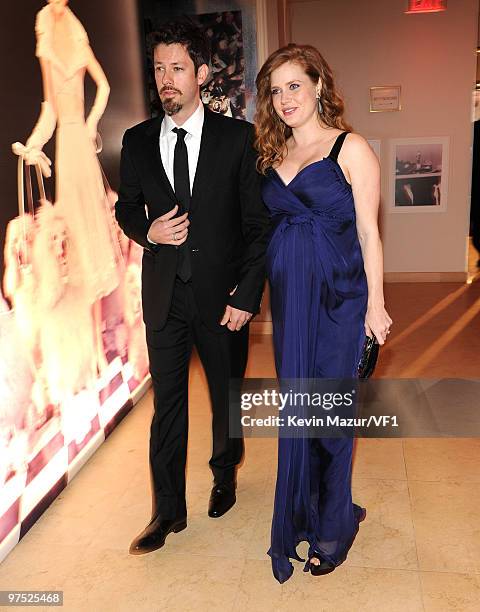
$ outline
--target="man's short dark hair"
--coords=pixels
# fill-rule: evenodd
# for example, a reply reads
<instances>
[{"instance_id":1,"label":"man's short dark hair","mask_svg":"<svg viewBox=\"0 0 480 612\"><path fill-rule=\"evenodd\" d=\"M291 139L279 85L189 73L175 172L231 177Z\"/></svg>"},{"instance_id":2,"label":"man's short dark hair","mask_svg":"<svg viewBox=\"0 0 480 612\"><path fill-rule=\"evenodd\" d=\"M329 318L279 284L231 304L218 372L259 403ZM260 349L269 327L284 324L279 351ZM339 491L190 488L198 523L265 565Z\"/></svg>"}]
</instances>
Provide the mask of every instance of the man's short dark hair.
<instances>
[{"instance_id":1,"label":"man's short dark hair","mask_svg":"<svg viewBox=\"0 0 480 612\"><path fill-rule=\"evenodd\" d=\"M170 45L171 44L180 44L185 47L194 65L195 74L197 74L199 67L205 63L209 67L211 50L208 38L201 28L188 18L184 18L175 21L171 21L165 24L158 30L149 34L149 47L152 57L156 47L160 44Z\"/></svg>"}]
</instances>

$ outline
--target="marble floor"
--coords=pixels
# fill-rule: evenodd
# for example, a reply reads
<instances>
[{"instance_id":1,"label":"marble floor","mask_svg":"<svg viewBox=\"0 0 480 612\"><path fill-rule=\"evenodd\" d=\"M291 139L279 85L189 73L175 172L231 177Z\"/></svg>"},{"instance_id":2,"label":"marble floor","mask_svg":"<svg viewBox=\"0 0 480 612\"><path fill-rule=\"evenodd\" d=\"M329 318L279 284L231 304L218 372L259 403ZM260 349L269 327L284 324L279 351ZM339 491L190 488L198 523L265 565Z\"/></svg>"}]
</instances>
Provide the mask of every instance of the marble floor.
<instances>
[{"instance_id":1,"label":"marble floor","mask_svg":"<svg viewBox=\"0 0 480 612\"><path fill-rule=\"evenodd\" d=\"M239 474L238 503L221 519L209 519L206 512L211 483L208 462L210 450L210 415L204 375L196 359L191 370L191 398L188 473L188 529L169 536L164 549L145 556L129 556L129 541L144 527L150 512L147 461L147 440L152 407L150 392L145 396L0 566L0 589L64 590L65 611L233 611L314 610L330 612L361 612L472 611L480 609L480 439L359 439L354 462L353 487L355 500L369 511L346 562L330 575L316 578L302 572L302 564L294 561L294 576L281 586L272 577L267 551L275 479L276 441L268 439L247 439L245 460ZM480 377L480 281L469 284L391 284L386 287L387 305L394 322L388 344L383 348L377 375L384 377ZM271 336L252 336L249 377L274 377Z\"/></svg>"}]
</instances>

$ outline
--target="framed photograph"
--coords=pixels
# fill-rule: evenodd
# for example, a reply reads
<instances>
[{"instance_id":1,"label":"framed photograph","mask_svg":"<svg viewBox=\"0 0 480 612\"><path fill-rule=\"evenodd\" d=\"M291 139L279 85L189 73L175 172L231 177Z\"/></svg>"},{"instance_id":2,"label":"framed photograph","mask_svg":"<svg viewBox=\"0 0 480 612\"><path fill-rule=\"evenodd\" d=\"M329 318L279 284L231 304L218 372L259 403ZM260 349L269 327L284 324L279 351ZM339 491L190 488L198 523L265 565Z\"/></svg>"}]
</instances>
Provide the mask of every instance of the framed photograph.
<instances>
[{"instance_id":1,"label":"framed photograph","mask_svg":"<svg viewBox=\"0 0 480 612\"><path fill-rule=\"evenodd\" d=\"M401 213L416 212L442 212L446 211L448 193L449 153L449 137L426 137L424 138L397 139L391 140L391 163L390 210Z\"/></svg>"},{"instance_id":2,"label":"framed photograph","mask_svg":"<svg viewBox=\"0 0 480 612\"><path fill-rule=\"evenodd\" d=\"M370 112L378 112L401 111L401 86L397 85L391 86L378 86L370 87Z\"/></svg>"}]
</instances>

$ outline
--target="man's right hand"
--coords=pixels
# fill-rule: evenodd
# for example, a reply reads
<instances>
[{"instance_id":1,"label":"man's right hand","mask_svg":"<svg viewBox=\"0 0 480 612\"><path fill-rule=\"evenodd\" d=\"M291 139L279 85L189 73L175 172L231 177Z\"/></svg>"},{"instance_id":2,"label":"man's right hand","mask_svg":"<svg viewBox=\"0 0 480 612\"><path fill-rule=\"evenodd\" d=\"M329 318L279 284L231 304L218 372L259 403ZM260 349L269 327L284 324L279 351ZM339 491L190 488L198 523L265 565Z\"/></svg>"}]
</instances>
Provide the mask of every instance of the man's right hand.
<instances>
[{"instance_id":1,"label":"man's right hand","mask_svg":"<svg viewBox=\"0 0 480 612\"><path fill-rule=\"evenodd\" d=\"M175 207L165 214L155 219L151 225L147 236L149 240L157 244L161 244L177 246L181 245L186 241L188 233L188 227L191 223L188 219L188 212L178 217L174 217L178 211L178 204Z\"/></svg>"}]
</instances>

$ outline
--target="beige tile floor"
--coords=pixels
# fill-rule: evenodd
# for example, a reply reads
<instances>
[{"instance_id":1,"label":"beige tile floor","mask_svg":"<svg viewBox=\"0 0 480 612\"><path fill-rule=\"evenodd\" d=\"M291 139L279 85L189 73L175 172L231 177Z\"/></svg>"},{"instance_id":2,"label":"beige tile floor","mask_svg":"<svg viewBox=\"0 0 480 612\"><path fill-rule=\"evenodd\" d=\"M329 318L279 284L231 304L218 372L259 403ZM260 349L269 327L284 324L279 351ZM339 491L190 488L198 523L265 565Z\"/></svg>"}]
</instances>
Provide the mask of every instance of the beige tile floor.
<instances>
[{"instance_id":1,"label":"beige tile floor","mask_svg":"<svg viewBox=\"0 0 480 612\"><path fill-rule=\"evenodd\" d=\"M191 374L191 401L188 473L189 529L169 537L163 550L137 558L127 554L129 542L145 524L150 510L148 490L147 445L151 408L150 393L142 400L0 566L0 589L64 589L66 611L260 611L313 609L327 612L386 611L472 611L480 609L480 439L361 439L356 446L353 481L354 499L368 508L368 515L346 562L330 575L318 579L302 572L302 563L295 562L294 576L281 587L272 577L267 551L275 479L276 449L275 440L247 439L245 461L239 473L238 503L228 514L217 520L208 519L206 512L211 480L208 465L210 449L210 417L204 375L195 359ZM472 284L391 284L386 287L387 305L395 322L387 345L382 351L378 376L480 377L480 281ZM253 336L248 376L273 377L274 371L270 336Z\"/></svg>"}]
</instances>

